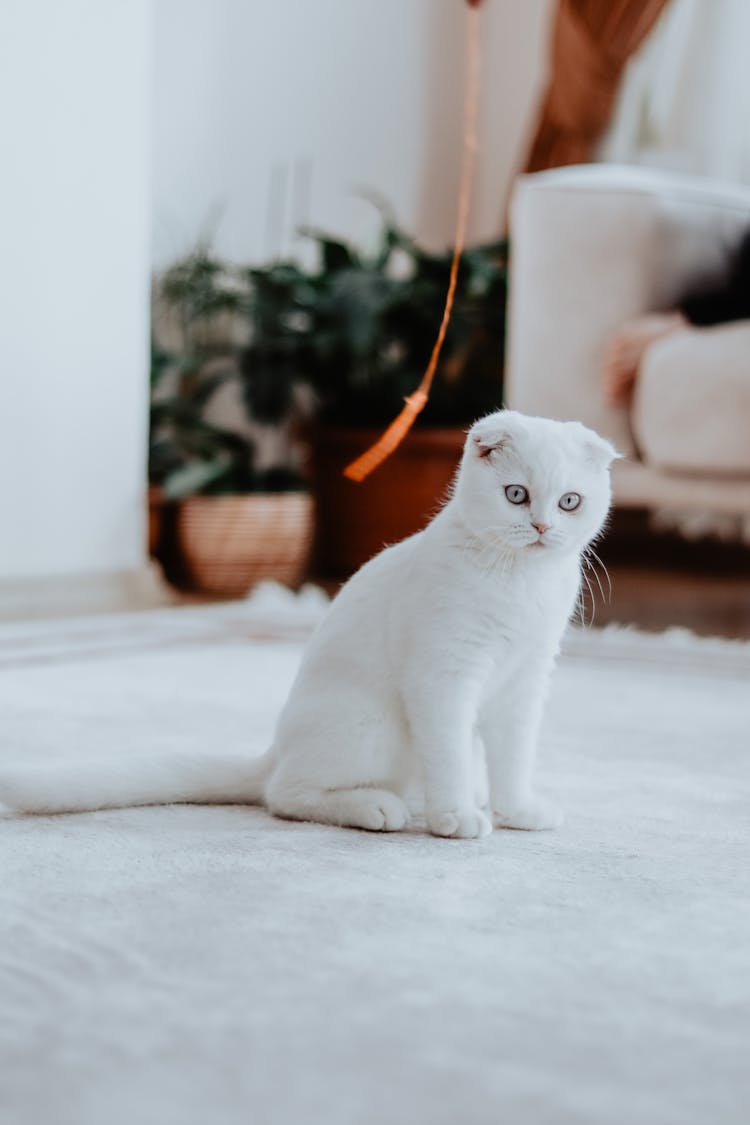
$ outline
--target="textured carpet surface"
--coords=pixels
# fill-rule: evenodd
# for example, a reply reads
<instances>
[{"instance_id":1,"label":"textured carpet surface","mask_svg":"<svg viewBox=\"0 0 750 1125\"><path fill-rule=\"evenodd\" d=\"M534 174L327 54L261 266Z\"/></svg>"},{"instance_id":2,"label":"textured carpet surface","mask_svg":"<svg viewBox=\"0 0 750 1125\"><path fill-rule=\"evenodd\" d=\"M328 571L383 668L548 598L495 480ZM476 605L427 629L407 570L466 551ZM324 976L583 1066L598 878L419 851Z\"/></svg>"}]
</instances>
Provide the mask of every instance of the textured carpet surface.
<instances>
[{"instance_id":1,"label":"textured carpet surface","mask_svg":"<svg viewBox=\"0 0 750 1125\"><path fill-rule=\"evenodd\" d=\"M440 841L415 832L386 836L276 821L260 809L172 807L46 818L0 817L0 1119L4 1125L264 1125L268 1123L530 1125L733 1125L748 1120L750 970L748 884L750 648L725 643L592 632L573 636L559 667L544 728L541 778L566 806L568 823L556 834L497 832L483 841ZM125 754L137 748L263 748L300 656L303 636L318 610L313 598L304 606L172 610L120 618L0 628L0 752L12 759Z\"/></svg>"}]
</instances>

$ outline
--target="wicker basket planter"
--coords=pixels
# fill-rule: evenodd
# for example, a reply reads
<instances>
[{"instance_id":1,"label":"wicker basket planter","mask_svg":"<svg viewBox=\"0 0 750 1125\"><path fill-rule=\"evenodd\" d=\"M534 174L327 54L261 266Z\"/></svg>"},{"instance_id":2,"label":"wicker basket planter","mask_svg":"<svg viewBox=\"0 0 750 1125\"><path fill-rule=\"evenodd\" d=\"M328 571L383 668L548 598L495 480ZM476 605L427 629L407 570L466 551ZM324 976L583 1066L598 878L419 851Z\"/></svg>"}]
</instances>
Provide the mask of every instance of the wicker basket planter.
<instances>
[{"instance_id":1,"label":"wicker basket planter","mask_svg":"<svg viewBox=\"0 0 750 1125\"><path fill-rule=\"evenodd\" d=\"M189 497L180 503L177 518L177 536L186 578L194 589L221 596L243 596L260 580L271 579L290 586L299 586L305 575L313 538L313 501L306 493L280 493Z\"/></svg>"}]
</instances>

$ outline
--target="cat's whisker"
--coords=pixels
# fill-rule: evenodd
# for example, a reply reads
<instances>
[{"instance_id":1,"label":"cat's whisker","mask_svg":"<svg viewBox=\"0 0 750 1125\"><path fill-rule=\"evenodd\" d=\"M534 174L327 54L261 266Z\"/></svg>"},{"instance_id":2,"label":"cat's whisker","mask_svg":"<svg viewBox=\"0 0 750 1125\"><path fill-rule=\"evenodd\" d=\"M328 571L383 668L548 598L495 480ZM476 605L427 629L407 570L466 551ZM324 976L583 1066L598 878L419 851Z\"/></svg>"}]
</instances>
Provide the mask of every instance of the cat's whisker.
<instances>
[{"instance_id":1,"label":"cat's whisker","mask_svg":"<svg viewBox=\"0 0 750 1125\"><path fill-rule=\"evenodd\" d=\"M591 584L587 576L585 571L581 571L582 578L588 590L591 604L591 619L588 625L593 626L595 618L596 606L595 598Z\"/></svg>"},{"instance_id":2,"label":"cat's whisker","mask_svg":"<svg viewBox=\"0 0 750 1125\"><path fill-rule=\"evenodd\" d=\"M513 561L513 552L506 547L501 557L503 563L503 567L501 573L501 577L505 576L509 570Z\"/></svg>"},{"instance_id":3,"label":"cat's whisker","mask_svg":"<svg viewBox=\"0 0 750 1125\"><path fill-rule=\"evenodd\" d=\"M491 557L489 561L482 571L482 578L484 578L502 562L504 564L501 573L501 577L505 575L510 558L510 552L502 541L498 540L495 544L498 548L495 554Z\"/></svg>"},{"instance_id":4,"label":"cat's whisker","mask_svg":"<svg viewBox=\"0 0 750 1125\"><path fill-rule=\"evenodd\" d=\"M484 579L491 569L498 549L497 544L488 544L478 557L476 561L479 568L479 573L480 579Z\"/></svg>"},{"instance_id":5,"label":"cat's whisker","mask_svg":"<svg viewBox=\"0 0 750 1125\"><path fill-rule=\"evenodd\" d=\"M462 547L462 554L478 549L477 560L480 560L486 551L491 548L502 542L501 538L497 533L497 529L493 524L489 524L484 527L471 534Z\"/></svg>"},{"instance_id":6,"label":"cat's whisker","mask_svg":"<svg viewBox=\"0 0 750 1125\"><path fill-rule=\"evenodd\" d=\"M471 547L479 547L475 562L480 566L480 577L485 578L499 563L504 562L501 577L505 574L509 565L512 560L513 552L504 539L498 534L485 538L483 533L496 529L489 525L477 534L473 535L470 542L465 545L464 552ZM483 560L489 555L487 562Z\"/></svg>"},{"instance_id":7,"label":"cat's whisker","mask_svg":"<svg viewBox=\"0 0 750 1125\"><path fill-rule=\"evenodd\" d=\"M590 554L601 568L604 573L608 586L608 600L611 600L612 592L612 584L608 569L591 545L587 549L587 553Z\"/></svg>"},{"instance_id":8,"label":"cat's whisker","mask_svg":"<svg viewBox=\"0 0 750 1125\"><path fill-rule=\"evenodd\" d=\"M588 569L593 575L597 583L602 599L603 603L607 601L607 599L598 572L588 556L588 552L584 550L583 557L583 562Z\"/></svg>"},{"instance_id":9,"label":"cat's whisker","mask_svg":"<svg viewBox=\"0 0 750 1125\"><path fill-rule=\"evenodd\" d=\"M476 561L480 568L481 573L484 573L483 561L488 552L491 552L502 546L501 540L497 536L490 539L484 540L476 557ZM476 542L483 542L479 538Z\"/></svg>"},{"instance_id":10,"label":"cat's whisker","mask_svg":"<svg viewBox=\"0 0 750 1125\"><path fill-rule=\"evenodd\" d=\"M502 563L501 577L505 576L509 570L513 562L514 555L513 550L503 543L503 545L498 561Z\"/></svg>"}]
</instances>

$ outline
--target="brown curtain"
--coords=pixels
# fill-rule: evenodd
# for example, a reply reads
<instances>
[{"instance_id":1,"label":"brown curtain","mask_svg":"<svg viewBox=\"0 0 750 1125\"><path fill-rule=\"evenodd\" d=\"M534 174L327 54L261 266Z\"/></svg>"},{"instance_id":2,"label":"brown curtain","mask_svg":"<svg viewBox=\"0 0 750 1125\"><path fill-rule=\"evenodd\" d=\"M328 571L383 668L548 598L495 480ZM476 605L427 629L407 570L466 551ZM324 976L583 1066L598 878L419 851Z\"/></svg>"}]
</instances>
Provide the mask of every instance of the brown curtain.
<instances>
[{"instance_id":1,"label":"brown curtain","mask_svg":"<svg viewBox=\"0 0 750 1125\"><path fill-rule=\"evenodd\" d=\"M559 0L553 34L550 75L534 129L532 142L523 165L526 172L589 161L611 118L621 77L627 61L650 32L669 0Z\"/></svg>"}]
</instances>

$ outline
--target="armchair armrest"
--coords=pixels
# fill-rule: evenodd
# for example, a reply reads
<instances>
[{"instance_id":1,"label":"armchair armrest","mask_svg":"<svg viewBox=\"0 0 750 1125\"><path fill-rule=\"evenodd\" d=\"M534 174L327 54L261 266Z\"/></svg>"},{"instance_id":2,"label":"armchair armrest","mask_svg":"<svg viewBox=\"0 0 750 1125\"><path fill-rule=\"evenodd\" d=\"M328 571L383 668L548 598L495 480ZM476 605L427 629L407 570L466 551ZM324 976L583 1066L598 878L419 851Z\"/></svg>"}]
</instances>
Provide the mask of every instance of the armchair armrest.
<instances>
[{"instance_id":1,"label":"armchair armrest","mask_svg":"<svg viewBox=\"0 0 750 1125\"><path fill-rule=\"evenodd\" d=\"M637 167L589 164L520 177L511 206L511 272L506 394L508 405L528 413L582 421L609 437L625 455L635 452L626 410L609 407L603 400L599 367L602 346L610 333L624 321L643 312L674 307L689 288L723 274L730 255L750 221L750 190L712 180Z\"/></svg>"}]
</instances>

